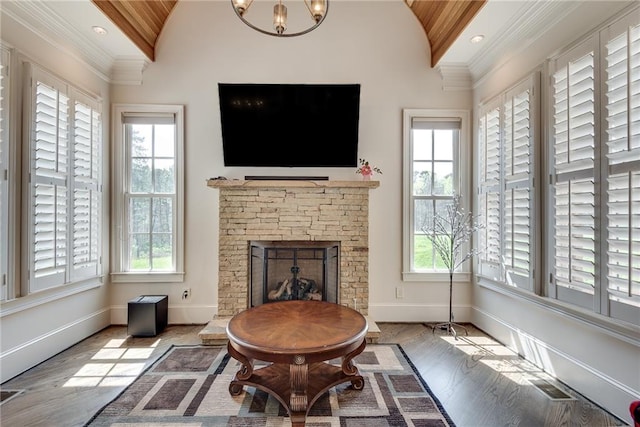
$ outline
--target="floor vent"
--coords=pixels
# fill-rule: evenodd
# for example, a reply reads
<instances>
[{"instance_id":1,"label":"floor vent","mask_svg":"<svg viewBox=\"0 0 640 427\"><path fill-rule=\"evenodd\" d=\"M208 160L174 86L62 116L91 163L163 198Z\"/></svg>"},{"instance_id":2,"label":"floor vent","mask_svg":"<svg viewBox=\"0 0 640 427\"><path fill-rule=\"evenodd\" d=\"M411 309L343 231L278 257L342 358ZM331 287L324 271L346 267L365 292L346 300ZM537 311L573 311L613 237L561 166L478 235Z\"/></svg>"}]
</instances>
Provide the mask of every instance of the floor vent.
<instances>
[{"instance_id":1,"label":"floor vent","mask_svg":"<svg viewBox=\"0 0 640 427\"><path fill-rule=\"evenodd\" d=\"M23 392L25 390L0 390L0 404L4 403L17 396Z\"/></svg>"},{"instance_id":2,"label":"floor vent","mask_svg":"<svg viewBox=\"0 0 640 427\"><path fill-rule=\"evenodd\" d=\"M554 385L544 380L538 379L530 379L529 381L538 389L544 393L548 397L553 400L574 400L574 398L564 392Z\"/></svg>"}]
</instances>

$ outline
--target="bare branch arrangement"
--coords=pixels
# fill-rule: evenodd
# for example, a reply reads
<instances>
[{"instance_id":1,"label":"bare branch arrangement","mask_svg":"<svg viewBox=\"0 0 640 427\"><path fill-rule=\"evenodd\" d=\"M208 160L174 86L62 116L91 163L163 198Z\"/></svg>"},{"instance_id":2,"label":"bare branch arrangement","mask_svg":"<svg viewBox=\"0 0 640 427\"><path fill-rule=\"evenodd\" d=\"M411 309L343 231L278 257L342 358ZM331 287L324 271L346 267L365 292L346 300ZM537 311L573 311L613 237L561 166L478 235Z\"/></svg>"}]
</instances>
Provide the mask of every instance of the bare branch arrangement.
<instances>
[{"instance_id":1,"label":"bare branch arrangement","mask_svg":"<svg viewBox=\"0 0 640 427\"><path fill-rule=\"evenodd\" d=\"M457 334L454 326L467 331L465 327L453 322L454 318L452 306L453 274L459 267L478 253L476 249L467 247L467 243L471 241L473 234L482 227L472 213L465 211L462 205L462 199L460 195L454 195L452 203L446 206L446 211L441 214L435 211L433 218L421 229L432 244L435 251L449 271L449 321L437 324L432 328L446 330L448 334L453 335L457 340Z\"/></svg>"}]
</instances>

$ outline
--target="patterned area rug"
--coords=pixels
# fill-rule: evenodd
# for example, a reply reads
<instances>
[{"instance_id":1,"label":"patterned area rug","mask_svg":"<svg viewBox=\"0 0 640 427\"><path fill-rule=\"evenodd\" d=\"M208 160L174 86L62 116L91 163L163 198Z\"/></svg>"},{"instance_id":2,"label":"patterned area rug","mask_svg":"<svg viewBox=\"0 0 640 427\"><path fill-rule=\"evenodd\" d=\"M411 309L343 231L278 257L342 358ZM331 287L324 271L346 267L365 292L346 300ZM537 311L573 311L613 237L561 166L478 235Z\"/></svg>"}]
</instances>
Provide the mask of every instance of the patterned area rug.
<instances>
[{"instance_id":1,"label":"patterned area rug","mask_svg":"<svg viewBox=\"0 0 640 427\"><path fill-rule=\"evenodd\" d=\"M176 346L171 348L143 374L88 422L86 426L177 426L282 427L291 426L287 412L273 396L252 387L245 387L239 396L231 396L227 387L241 365L229 356L224 347L204 346ZM384 426L453 427L453 423L429 388L399 345L370 344L354 361L365 380L364 390L353 390L348 382L332 388L315 402L305 422L307 427L380 427ZM331 362L339 365L339 359Z\"/></svg>"}]
</instances>

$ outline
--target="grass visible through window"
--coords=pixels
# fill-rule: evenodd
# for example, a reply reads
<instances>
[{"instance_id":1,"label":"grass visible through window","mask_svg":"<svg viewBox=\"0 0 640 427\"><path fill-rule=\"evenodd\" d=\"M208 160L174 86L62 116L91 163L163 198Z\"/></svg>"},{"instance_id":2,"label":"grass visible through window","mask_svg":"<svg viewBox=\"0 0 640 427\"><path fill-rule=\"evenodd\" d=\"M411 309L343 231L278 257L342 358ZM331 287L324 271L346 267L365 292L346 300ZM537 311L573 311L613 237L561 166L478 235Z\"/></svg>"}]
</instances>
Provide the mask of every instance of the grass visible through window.
<instances>
[{"instance_id":1,"label":"grass visible through window","mask_svg":"<svg viewBox=\"0 0 640 427\"><path fill-rule=\"evenodd\" d=\"M447 269L440 257L436 257L436 263L435 267L433 258L434 254L432 242L423 234L416 234L414 237L414 268L417 270L445 270Z\"/></svg>"},{"instance_id":2,"label":"grass visible through window","mask_svg":"<svg viewBox=\"0 0 640 427\"><path fill-rule=\"evenodd\" d=\"M166 256L168 257L154 258L153 263L153 271L160 270L172 270L172 256ZM149 258L139 258L137 259L133 259L132 262L131 269L135 271L146 271L150 270Z\"/></svg>"}]
</instances>

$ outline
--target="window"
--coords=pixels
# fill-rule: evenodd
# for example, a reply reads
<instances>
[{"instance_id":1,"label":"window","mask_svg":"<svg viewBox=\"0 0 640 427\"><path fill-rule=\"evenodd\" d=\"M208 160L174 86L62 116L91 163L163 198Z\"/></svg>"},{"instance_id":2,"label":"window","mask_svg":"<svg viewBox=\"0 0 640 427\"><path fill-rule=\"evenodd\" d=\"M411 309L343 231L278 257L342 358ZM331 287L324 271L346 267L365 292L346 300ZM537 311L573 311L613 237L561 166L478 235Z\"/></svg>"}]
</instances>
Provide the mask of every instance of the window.
<instances>
[{"instance_id":1,"label":"window","mask_svg":"<svg viewBox=\"0 0 640 427\"><path fill-rule=\"evenodd\" d=\"M606 154L607 163L606 209L607 213L605 230L607 255L605 269L606 273L607 291L605 305L611 317L622 319L631 322L633 318L638 323L640 300L640 25L636 22L623 21L607 29L602 36L605 47L605 119L606 147L602 147Z\"/></svg>"},{"instance_id":2,"label":"window","mask_svg":"<svg viewBox=\"0 0 640 427\"><path fill-rule=\"evenodd\" d=\"M451 203L455 194L460 194L468 210L470 196L466 182L469 178L463 171L468 170L465 155L468 148L468 111L432 110L420 110L408 109L403 111L404 129L404 210L403 280L440 280L448 276L447 269L439 258L423 230L435 212L445 212L447 205Z\"/></svg>"},{"instance_id":3,"label":"window","mask_svg":"<svg viewBox=\"0 0 640 427\"><path fill-rule=\"evenodd\" d=\"M8 223L9 213L8 207L9 175L9 112L8 108L9 104L9 72L10 51L5 47L0 45L0 236L3 236L0 240L0 302L5 300L9 297L8 288L8 251L9 241L8 237L9 227Z\"/></svg>"},{"instance_id":4,"label":"window","mask_svg":"<svg viewBox=\"0 0 640 427\"><path fill-rule=\"evenodd\" d=\"M481 274L496 280L502 280L500 265L501 245L500 235L501 225L501 177L500 166L501 162L500 119L501 112L499 99L481 109L478 133L478 137L480 157L480 184L478 202L479 219L483 227L478 233L479 240L478 245L480 252L479 258L481 262L480 267Z\"/></svg>"},{"instance_id":5,"label":"window","mask_svg":"<svg viewBox=\"0 0 640 427\"><path fill-rule=\"evenodd\" d=\"M533 84L539 79L529 79L519 86L506 93L502 104L504 130L502 160L502 185L503 191L502 232L503 276L508 284L533 291L533 278L534 268L532 255L535 247L533 228L534 212L534 151L535 117L534 110L538 103L535 98L536 89Z\"/></svg>"},{"instance_id":6,"label":"window","mask_svg":"<svg viewBox=\"0 0 640 427\"><path fill-rule=\"evenodd\" d=\"M29 181L28 232L29 239L28 288L29 293L99 276L101 264L102 190L101 159L102 149L102 129L100 105L99 101L58 79L45 71L34 66L26 68L31 69L29 131Z\"/></svg>"},{"instance_id":7,"label":"window","mask_svg":"<svg viewBox=\"0 0 640 427\"><path fill-rule=\"evenodd\" d=\"M549 60L546 75L548 81L546 141L538 137L539 80L536 73L478 108L478 209L484 228L480 229L477 247L480 252L478 270L480 284L496 284L525 290L528 294L547 297L545 303L580 316L585 310L636 325L640 325L640 27L637 9L576 43L570 48ZM534 187L537 169L548 173L543 192ZM536 266L546 272L535 276ZM536 213L543 214L540 221L535 221ZM545 236L538 236L541 229L547 230ZM534 148L544 144L543 150Z\"/></svg>"},{"instance_id":8,"label":"window","mask_svg":"<svg viewBox=\"0 0 640 427\"><path fill-rule=\"evenodd\" d=\"M551 149L551 196L550 205L553 211L553 273L551 295L558 299L571 302L590 309L594 306L596 251L596 204L595 183L597 179L595 157L596 122L595 65L594 61L595 37L591 38L562 57L555 60L552 67L553 109Z\"/></svg>"},{"instance_id":9,"label":"window","mask_svg":"<svg viewBox=\"0 0 640 427\"><path fill-rule=\"evenodd\" d=\"M530 291L534 289L533 275L534 271L533 258L535 244L533 240L534 200L533 184L534 180L534 158L535 110L538 102L535 96L538 77L536 73L509 90L480 106L478 127L479 157L479 176L478 211L482 228L478 231L479 273L484 278Z\"/></svg>"},{"instance_id":10,"label":"window","mask_svg":"<svg viewBox=\"0 0 640 427\"><path fill-rule=\"evenodd\" d=\"M125 172L116 177L116 186L119 190L116 203L117 214L116 257L116 272L113 276L114 281L183 281L183 172L182 160L183 142L183 106L154 106L116 105L114 109L114 129L117 169Z\"/></svg>"},{"instance_id":11,"label":"window","mask_svg":"<svg viewBox=\"0 0 640 427\"><path fill-rule=\"evenodd\" d=\"M550 269L549 296L615 319L640 324L640 26L636 15L631 14L600 31L550 62L550 70L553 112L549 152L550 176L550 201L553 223L549 263Z\"/></svg>"}]
</instances>

